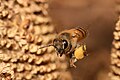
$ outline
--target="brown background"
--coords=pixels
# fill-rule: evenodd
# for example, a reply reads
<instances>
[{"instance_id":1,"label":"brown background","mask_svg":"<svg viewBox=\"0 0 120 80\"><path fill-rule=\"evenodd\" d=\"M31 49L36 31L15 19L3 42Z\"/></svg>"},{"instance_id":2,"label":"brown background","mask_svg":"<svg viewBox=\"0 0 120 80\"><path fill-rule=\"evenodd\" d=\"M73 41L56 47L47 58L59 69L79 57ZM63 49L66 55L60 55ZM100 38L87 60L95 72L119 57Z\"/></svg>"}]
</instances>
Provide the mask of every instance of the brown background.
<instances>
[{"instance_id":1,"label":"brown background","mask_svg":"<svg viewBox=\"0 0 120 80\"><path fill-rule=\"evenodd\" d=\"M83 27L83 26L87 28L89 33L89 35L85 40L86 45L87 43L87 50L89 54L89 56L80 61L79 61L76 63L77 67L76 69L72 68L70 69L73 76L73 80L109 80L108 76L107 76L110 69L109 70L110 60L110 50L112 45L111 45L113 37L113 35L112 33L114 29L116 21L117 21L117 17L115 9L116 6L114 0L50 0L50 7L49 11L55 25L55 28L57 32L59 32L65 29L67 29L74 28L78 26Z\"/></svg>"}]
</instances>

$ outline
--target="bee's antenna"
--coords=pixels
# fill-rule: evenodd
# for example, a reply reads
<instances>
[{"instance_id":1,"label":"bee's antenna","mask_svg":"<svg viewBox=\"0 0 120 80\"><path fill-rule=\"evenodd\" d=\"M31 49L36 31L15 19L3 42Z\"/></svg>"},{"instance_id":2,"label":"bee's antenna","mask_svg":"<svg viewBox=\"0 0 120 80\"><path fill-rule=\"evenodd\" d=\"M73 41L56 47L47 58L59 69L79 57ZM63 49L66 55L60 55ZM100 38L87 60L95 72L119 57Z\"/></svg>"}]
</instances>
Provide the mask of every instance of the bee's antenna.
<instances>
[{"instance_id":1,"label":"bee's antenna","mask_svg":"<svg viewBox=\"0 0 120 80\"><path fill-rule=\"evenodd\" d=\"M42 47L38 48L40 49L51 46L55 47L54 46L53 44L49 44L47 45L46 45Z\"/></svg>"}]
</instances>

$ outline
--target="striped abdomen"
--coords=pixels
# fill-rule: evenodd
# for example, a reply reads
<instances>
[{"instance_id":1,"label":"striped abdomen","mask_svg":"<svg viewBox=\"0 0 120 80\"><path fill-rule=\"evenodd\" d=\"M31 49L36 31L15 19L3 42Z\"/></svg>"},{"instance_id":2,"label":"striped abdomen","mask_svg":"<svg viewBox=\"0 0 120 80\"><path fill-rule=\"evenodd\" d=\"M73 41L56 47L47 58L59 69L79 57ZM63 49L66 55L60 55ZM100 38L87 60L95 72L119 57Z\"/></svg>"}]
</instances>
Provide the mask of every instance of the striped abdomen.
<instances>
[{"instance_id":1,"label":"striped abdomen","mask_svg":"<svg viewBox=\"0 0 120 80\"><path fill-rule=\"evenodd\" d=\"M75 32L75 33L78 37L80 40L85 38L87 35L87 31L85 29L81 28L77 28Z\"/></svg>"}]
</instances>

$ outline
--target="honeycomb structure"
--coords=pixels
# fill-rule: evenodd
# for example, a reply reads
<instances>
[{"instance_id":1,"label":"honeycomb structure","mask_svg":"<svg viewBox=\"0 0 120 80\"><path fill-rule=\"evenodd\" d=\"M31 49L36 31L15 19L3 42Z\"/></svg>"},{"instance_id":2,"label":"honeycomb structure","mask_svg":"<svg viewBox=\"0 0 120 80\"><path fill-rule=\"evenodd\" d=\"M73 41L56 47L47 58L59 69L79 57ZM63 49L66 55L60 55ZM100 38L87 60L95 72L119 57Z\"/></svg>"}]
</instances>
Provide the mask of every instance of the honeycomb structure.
<instances>
[{"instance_id":1,"label":"honeycomb structure","mask_svg":"<svg viewBox=\"0 0 120 80\"><path fill-rule=\"evenodd\" d=\"M0 0L0 67L0 80L11 80L9 79L16 80L67 80L67 78L65 78L65 75L69 76L71 74L65 70L68 68L65 60L65 56L64 56L61 58L57 57L57 56L53 47L49 47L41 49L39 48L43 46L51 43L55 36L54 32L53 34L54 28L54 27L51 22L51 18L50 18L47 10L48 8L48 4L49 0ZM64 74L64 78L63 76L60 76Z\"/></svg>"},{"instance_id":2,"label":"honeycomb structure","mask_svg":"<svg viewBox=\"0 0 120 80\"><path fill-rule=\"evenodd\" d=\"M110 74L111 80L120 80L120 17L118 21L116 24L115 30L113 34L114 34L113 47L111 53L111 73Z\"/></svg>"}]
</instances>

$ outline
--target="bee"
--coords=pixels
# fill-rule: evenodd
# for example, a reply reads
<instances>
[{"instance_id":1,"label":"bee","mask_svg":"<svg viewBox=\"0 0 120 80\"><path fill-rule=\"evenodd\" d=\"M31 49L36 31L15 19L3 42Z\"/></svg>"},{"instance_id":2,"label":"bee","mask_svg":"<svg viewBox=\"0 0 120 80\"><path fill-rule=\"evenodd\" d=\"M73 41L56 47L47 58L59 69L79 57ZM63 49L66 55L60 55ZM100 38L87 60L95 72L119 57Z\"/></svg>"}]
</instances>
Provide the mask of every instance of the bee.
<instances>
[{"instance_id":1,"label":"bee","mask_svg":"<svg viewBox=\"0 0 120 80\"><path fill-rule=\"evenodd\" d=\"M69 59L70 65L71 66L77 67L73 64L78 60L81 59L85 56L87 55L86 52L86 45L82 44L84 45L80 45L79 42L85 38L86 38L87 34L87 31L84 29L80 27L78 28L66 30L63 31L58 34L53 41L52 44L42 47L42 48L50 46L53 46L56 50L58 56L59 54L60 58L63 54L67 56L66 57L70 58Z\"/></svg>"}]
</instances>

